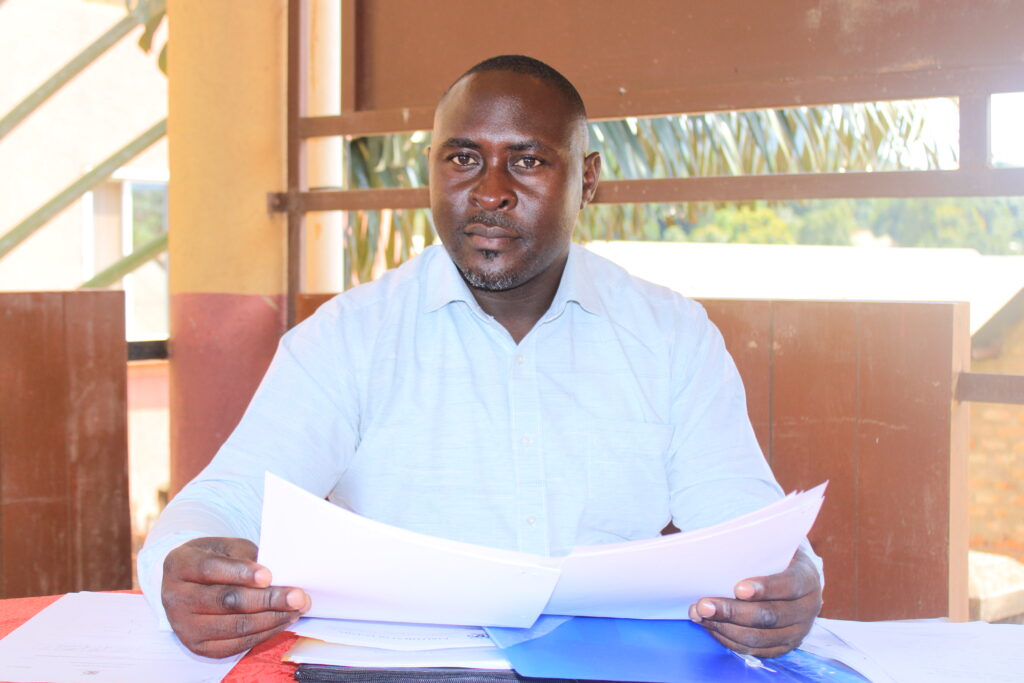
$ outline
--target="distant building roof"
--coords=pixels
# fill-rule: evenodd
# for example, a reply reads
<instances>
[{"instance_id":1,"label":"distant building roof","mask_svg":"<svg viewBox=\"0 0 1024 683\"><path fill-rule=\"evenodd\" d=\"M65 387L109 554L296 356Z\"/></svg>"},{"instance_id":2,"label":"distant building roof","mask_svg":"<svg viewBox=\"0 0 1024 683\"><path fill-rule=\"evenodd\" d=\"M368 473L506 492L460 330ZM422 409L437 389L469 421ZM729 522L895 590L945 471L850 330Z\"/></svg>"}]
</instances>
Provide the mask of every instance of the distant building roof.
<instances>
[{"instance_id":1,"label":"distant building roof","mask_svg":"<svg viewBox=\"0 0 1024 683\"><path fill-rule=\"evenodd\" d=\"M965 301L970 303L970 327L972 336L1024 290L1024 256L987 256L970 249L946 249L690 243L678 242L594 242L587 247L624 267L633 274L695 298L794 299L909 301Z\"/></svg>"}]
</instances>

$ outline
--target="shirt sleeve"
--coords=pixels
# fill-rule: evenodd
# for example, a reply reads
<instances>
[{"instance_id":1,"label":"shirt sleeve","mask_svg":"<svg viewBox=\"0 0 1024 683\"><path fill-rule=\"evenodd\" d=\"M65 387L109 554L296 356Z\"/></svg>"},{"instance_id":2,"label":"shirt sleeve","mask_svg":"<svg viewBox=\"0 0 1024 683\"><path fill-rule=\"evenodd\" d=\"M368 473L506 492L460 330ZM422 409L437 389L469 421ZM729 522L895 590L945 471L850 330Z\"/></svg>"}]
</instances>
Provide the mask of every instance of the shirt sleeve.
<instances>
[{"instance_id":1,"label":"shirt sleeve","mask_svg":"<svg viewBox=\"0 0 1024 683\"><path fill-rule=\"evenodd\" d=\"M168 627L160 596L164 559L170 551L191 539L214 536L237 537L259 542L264 473L269 471L319 496L327 496L341 476L358 439L358 403L354 377L349 369L353 361L338 330L337 317L324 313L314 317L283 337L269 368L238 426L210 463L193 481L174 497L151 530L138 557L139 584L164 627Z\"/></svg>"},{"instance_id":2,"label":"shirt sleeve","mask_svg":"<svg viewBox=\"0 0 1024 683\"><path fill-rule=\"evenodd\" d=\"M672 411L676 423L669 464L670 506L674 524L683 531L711 526L755 510L782 497L783 493L762 454L749 420L742 381L720 333L698 304L686 302L690 305L682 310L676 338L684 341L677 346L673 362L673 388ZM801 546L817 567L824 586L822 562L805 539Z\"/></svg>"}]
</instances>

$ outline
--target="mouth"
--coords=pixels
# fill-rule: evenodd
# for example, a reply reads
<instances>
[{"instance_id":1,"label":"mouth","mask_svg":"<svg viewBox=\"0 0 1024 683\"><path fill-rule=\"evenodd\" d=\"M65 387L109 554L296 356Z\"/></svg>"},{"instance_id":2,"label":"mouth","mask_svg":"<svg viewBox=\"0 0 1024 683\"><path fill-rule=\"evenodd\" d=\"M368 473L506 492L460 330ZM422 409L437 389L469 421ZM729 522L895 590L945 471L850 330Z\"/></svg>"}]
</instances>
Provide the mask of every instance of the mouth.
<instances>
[{"instance_id":1,"label":"mouth","mask_svg":"<svg viewBox=\"0 0 1024 683\"><path fill-rule=\"evenodd\" d=\"M518 238L517 232L501 226L479 223L474 223L467 226L464 231L473 247L481 250L494 251L500 251L507 247L510 243Z\"/></svg>"}]
</instances>

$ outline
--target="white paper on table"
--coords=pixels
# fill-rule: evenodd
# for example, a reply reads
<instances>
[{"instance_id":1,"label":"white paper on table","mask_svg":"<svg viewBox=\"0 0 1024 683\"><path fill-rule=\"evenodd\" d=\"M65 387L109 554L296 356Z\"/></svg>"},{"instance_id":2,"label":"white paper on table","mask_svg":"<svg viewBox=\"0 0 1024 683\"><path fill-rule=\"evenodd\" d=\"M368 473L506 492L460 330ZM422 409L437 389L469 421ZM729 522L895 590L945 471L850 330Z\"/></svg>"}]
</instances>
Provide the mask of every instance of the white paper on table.
<instances>
[{"instance_id":1,"label":"white paper on table","mask_svg":"<svg viewBox=\"0 0 1024 683\"><path fill-rule=\"evenodd\" d=\"M495 647L481 648L465 648L418 651L399 651L328 643L303 637L286 653L285 660L297 663L306 663L367 668L456 668L495 669L510 670L511 665L500 649Z\"/></svg>"},{"instance_id":2,"label":"white paper on table","mask_svg":"<svg viewBox=\"0 0 1024 683\"><path fill-rule=\"evenodd\" d=\"M772 574L784 570L814 522L822 504L825 483L807 491L792 495L754 512L716 526L639 542L577 548L564 558L561 577L544 611L549 614L652 619L688 619L688 607L702 597L732 596L735 584L742 579Z\"/></svg>"},{"instance_id":3,"label":"white paper on table","mask_svg":"<svg viewBox=\"0 0 1024 683\"><path fill-rule=\"evenodd\" d=\"M55 683L76 683L82 681L105 683L201 683L221 681L243 655L222 659L210 659L196 655L187 650L172 632L159 629L157 619L143 596L135 594L89 593L65 594L0 641L0 680L13 682L48 681Z\"/></svg>"},{"instance_id":4,"label":"white paper on table","mask_svg":"<svg viewBox=\"0 0 1024 683\"><path fill-rule=\"evenodd\" d=\"M800 644L799 649L823 658L840 662L852 669L873 683L896 683L894 679L876 662L857 648L847 643L827 629L822 625L823 619L817 618L810 631Z\"/></svg>"},{"instance_id":5,"label":"white paper on table","mask_svg":"<svg viewBox=\"0 0 1024 683\"><path fill-rule=\"evenodd\" d=\"M820 619L818 623L850 645L858 649L878 664L897 682L974 683L978 681L989 683L1018 683L1024 670L1024 625L990 624L983 622L953 623L939 620L868 622Z\"/></svg>"},{"instance_id":6,"label":"white paper on table","mask_svg":"<svg viewBox=\"0 0 1024 683\"><path fill-rule=\"evenodd\" d=\"M287 630L297 635L330 643L395 650L410 651L432 650L454 648L469 648L494 647L494 643L482 628L473 626L452 626L314 618L304 617Z\"/></svg>"},{"instance_id":7,"label":"white paper on table","mask_svg":"<svg viewBox=\"0 0 1024 683\"><path fill-rule=\"evenodd\" d=\"M367 519L319 498L268 472L266 478L258 562L270 569L275 584L301 587L310 595L313 605L307 616L367 620L460 625L528 627L536 620L559 578L559 560L432 537Z\"/></svg>"}]
</instances>

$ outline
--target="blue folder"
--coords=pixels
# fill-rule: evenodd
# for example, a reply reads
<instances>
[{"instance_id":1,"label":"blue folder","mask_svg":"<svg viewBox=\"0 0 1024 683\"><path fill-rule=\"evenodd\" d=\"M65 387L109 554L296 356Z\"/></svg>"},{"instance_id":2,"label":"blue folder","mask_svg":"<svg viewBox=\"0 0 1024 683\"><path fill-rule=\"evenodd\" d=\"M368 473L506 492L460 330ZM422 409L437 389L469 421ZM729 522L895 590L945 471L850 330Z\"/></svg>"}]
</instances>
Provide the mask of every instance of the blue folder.
<instances>
[{"instance_id":1,"label":"blue folder","mask_svg":"<svg viewBox=\"0 0 1024 683\"><path fill-rule=\"evenodd\" d=\"M531 629L487 628L487 632L508 658L516 672L527 677L641 682L646 683L681 683L715 681L773 682L792 681L833 681L841 683L861 682L865 679L842 665L798 650L780 658L760 660L741 656L722 646L701 626L685 620L642 620L582 617L569 618L544 616Z\"/></svg>"}]
</instances>

